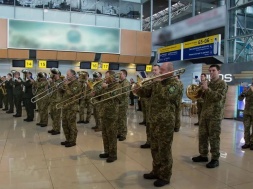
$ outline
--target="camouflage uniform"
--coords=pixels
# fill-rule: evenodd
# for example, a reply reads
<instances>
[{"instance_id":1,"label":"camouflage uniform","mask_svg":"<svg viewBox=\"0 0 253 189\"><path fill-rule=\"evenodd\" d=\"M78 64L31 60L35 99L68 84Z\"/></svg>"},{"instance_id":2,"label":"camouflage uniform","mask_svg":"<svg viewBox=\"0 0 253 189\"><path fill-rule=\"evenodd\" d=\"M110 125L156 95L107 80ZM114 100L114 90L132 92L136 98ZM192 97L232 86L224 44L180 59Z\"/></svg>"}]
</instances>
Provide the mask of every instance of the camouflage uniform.
<instances>
[{"instance_id":1,"label":"camouflage uniform","mask_svg":"<svg viewBox=\"0 0 253 189\"><path fill-rule=\"evenodd\" d=\"M79 121L82 121L83 123L84 119L84 115L85 107L86 99L85 101L86 97L86 89L87 91L86 83L84 82L79 81L80 83L82 93L83 92L82 96L83 94L83 97L84 98L80 99L79 104Z\"/></svg>"},{"instance_id":2,"label":"camouflage uniform","mask_svg":"<svg viewBox=\"0 0 253 189\"><path fill-rule=\"evenodd\" d=\"M89 122L91 118L92 112L92 103L91 105L90 100L91 96L89 95L87 95L85 98L85 102L84 102L87 109L86 120L87 121ZM89 91L87 88L86 94L89 94L91 92L90 88Z\"/></svg>"},{"instance_id":3,"label":"camouflage uniform","mask_svg":"<svg viewBox=\"0 0 253 189\"><path fill-rule=\"evenodd\" d=\"M99 103L95 105L94 106L94 117L96 125L96 129L101 130L102 130L102 119L101 119L103 111L103 106ZM102 89L102 82L95 84L93 91L94 89L94 91L98 91ZM99 100L101 99L96 99Z\"/></svg>"},{"instance_id":4,"label":"camouflage uniform","mask_svg":"<svg viewBox=\"0 0 253 189\"><path fill-rule=\"evenodd\" d=\"M119 109L119 98L114 98L101 103L101 106L103 106L102 119L102 135L104 147L104 152L113 158L117 157L117 125ZM110 84L107 89L101 90L105 93L116 89L120 87L120 83L113 83L115 84ZM117 95L121 91L119 90L114 92L106 95L103 95L101 99L102 100L109 97Z\"/></svg>"},{"instance_id":5,"label":"camouflage uniform","mask_svg":"<svg viewBox=\"0 0 253 189\"><path fill-rule=\"evenodd\" d=\"M56 106L57 104L61 102L62 98L62 94L60 89L58 89L53 92L50 97L50 114L52 121L52 125L53 131L60 132L61 126L61 109L57 109ZM52 86L55 90L55 87L61 83L62 81L63 80L59 79L55 81L54 81L52 85Z\"/></svg>"},{"instance_id":6,"label":"camouflage uniform","mask_svg":"<svg viewBox=\"0 0 253 189\"><path fill-rule=\"evenodd\" d=\"M146 119L147 115L146 117L147 107L146 109L147 100L148 99L144 98L141 97L140 99L141 103L141 107L143 115L143 122L146 123L147 121Z\"/></svg>"},{"instance_id":7,"label":"camouflage uniform","mask_svg":"<svg viewBox=\"0 0 253 189\"><path fill-rule=\"evenodd\" d=\"M162 82L154 82L150 88L146 88L144 87L136 93L141 97L147 97L150 103L149 112L150 117L153 117L150 120L151 148L151 152L153 160L153 168L151 173L157 176L158 178L169 182L172 174L172 166L173 162L171 149L173 138L175 123L175 114L177 102L175 100L180 93L180 87L177 80L173 78L173 79L161 81Z\"/></svg>"},{"instance_id":8,"label":"camouflage uniform","mask_svg":"<svg viewBox=\"0 0 253 189\"><path fill-rule=\"evenodd\" d=\"M13 94L13 82L11 78L9 81L6 81L7 99L9 106L10 107L7 107L9 112L13 112L14 107Z\"/></svg>"},{"instance_id":9,"label":"camouflage uniform","mask_svg":"<svg viewBox=\"0 0 253 189\"><path fill-rule=\"evenodd\" d=\"M175 130L179 130L181 125L181 104L184 90L183 83L181 81L177 81L179 82L180 89L179 96L177 98L176 115L175 113Z\"/></svg>"},{"instance_id":10,"label":"camouflage uniform","mask_svg":"<svg viewBox=\"0 0 253 189\"><path fill-rule=\"evenodd\" d=\"M45 91L48 90L48 81L44 80L45 81L38 81L34 84L37 89L37 91L35 95L41 93L41 95L38 95L37 98L38 99L45 95L47 95L47 96L43 98L38 101L37 100L38 111L40 116L40 120L39 123L45 125L49 124L48 123L48 115L49 97Z\"/></svg>"},{"instance_id":11,"label":"camouflage uniform","mask_svg":"<svg viewBox=\"0 0 253 189\"><path fill-rule=\"evenodd\" d=\"M78 110L78 101L77 101L74 103L64 107L62 113L62 125L65 136L68 143L76 143L77 134L76 119L76 114ZM81 88L80 84L78 80L74 80L67 85L64 85L64 88L63 101L72 97L72 96L81 92Z\"/></svg>"},{"instance_id":12,"label":"camouflage uniform","mask_svg":"<svg viewBox=\"0 0 253 189\"><path fill-rule=\"evenodd\" d=\"M241 101L243 101L245 97L246 98L245 102L245 106L243 119L244 127L244 136L245 144L252 145L253 145L253 87L249 87L251 88L247 90L248 91L242 93L238 98ZM250 135L250 128L252 128L252 132Z\"/></svg>"},{"instance_id":13,"label":"camouflage uniform","mask_svg":"<svg viewBox=\"0 0 253 189\"><path fill-rule=\"evenodd\" d=\"M130 82L126 79L124 79L124 80L120 82L120 87L123 87L121 91L123 93L120 97L119 95L120 101L119 109L118 120L118 135L124 138L126 138L127 132L127 117L128 103L129 93L125 93L130 90ZM129 86L129 87L125 87L128 86Z\"/></svg>"},{"instance_id":14,"label":"camouflage uniform","mask_svg":"<svg viewBox=\"0 0 253 189\"><path fill-rule=\"evenodd\" d=\"M209 144L210 142L210 151L212 155L212 160L218 160L220 156L219 149L220 151L220 138L221 126L221 122L223 118L224 106L228 87L224 80L220 80L222 79L218 79L215 81L211 80L208 84L208 88L204 93L202 97L204 102L203 101L203 105L200 117L199 134L199 152L202 157L207 157L208 153Z\"/></svg>"},{"instance_id":15,"label":"camouflage uniform","mask_svg":"<svg viewBox=\"0 0 253 189\"><path fill-rule=\"evenodd\" d=\"M22 81L20 82L19 83L16 79L13 83L13 92L14 104L16 108L16 115L20 115L21 117L22 113L22 102L23 88ZM20 78L19 78L20 80L22 79Z\"/></svg>"}]
</instances>

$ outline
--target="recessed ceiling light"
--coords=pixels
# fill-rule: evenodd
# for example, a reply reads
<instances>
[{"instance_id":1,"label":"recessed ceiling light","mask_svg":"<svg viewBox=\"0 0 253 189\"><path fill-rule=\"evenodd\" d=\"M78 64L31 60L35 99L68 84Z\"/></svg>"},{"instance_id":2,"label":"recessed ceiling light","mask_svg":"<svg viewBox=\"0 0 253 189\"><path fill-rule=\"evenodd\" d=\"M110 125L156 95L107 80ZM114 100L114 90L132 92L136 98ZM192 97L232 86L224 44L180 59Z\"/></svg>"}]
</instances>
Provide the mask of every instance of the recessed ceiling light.
<instances>
[{"instance_id":1,"label":"recessed ceiling light","mask_svg":"<svg viewBox=\"0 0 253 189\"><path fill-rule=\"evenodd\" d=\"M199 15L201 12L198 12Z\"/></svg>"},{"instance_id":2,"label":"recessed ceiling light","mask_svg":"<svg viewBox=\"0 0 253 189\"><path fill-rule=\"evenodd\" d=\"M211 9L213 8L212 6Z\"/></svg>"}]
</instances>

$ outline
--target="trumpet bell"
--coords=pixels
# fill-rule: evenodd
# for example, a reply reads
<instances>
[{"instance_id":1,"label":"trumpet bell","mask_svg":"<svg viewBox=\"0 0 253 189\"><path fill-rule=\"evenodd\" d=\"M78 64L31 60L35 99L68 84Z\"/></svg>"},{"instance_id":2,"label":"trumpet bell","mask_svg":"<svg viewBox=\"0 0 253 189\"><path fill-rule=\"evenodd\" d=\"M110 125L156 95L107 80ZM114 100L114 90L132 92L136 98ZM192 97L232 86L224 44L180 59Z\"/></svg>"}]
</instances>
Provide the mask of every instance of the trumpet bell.
<instances>
[{"instance_id":1,"label":"trumpet bell","mask_svg":"<svg viewBox=\"0 0 253 189\"><path fill-rule=\"evenodd\" d=\"M134 92L135 89L139 89L142 85L141 86L141 82L137 83L132 84L131 89L132 90L134 95L137 96L138 96L137 93Z\"/></svg>"},{"instance_id":2,"label":"trumpet bell","mask_svg":"<svg viewBox=\"0 0 253 189\"><path fill-rule=\"evenodd\" d=\"M192 84L188 86L186 90L186 96L190 99L194 101L197 100L202 97L203 93L201 86L194 84Z\"/></svg>"}]
</instances>

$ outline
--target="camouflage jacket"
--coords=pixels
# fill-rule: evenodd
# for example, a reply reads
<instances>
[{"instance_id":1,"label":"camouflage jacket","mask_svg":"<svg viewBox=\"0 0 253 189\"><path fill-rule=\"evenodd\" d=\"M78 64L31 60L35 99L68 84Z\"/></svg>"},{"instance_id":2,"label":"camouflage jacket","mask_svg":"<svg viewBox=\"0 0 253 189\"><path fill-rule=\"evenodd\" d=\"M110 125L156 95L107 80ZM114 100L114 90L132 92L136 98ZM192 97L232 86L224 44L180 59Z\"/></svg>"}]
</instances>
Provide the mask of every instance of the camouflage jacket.
<instances>
[{"instance_id":1,"label":"camouflage jacket","mask_svg":"<svg viewBox=\"0 0 253 189\"><path fill-rule=\"evenodd\" d=\"M80 83L77 79L73 81L72 80L69 84L65 85L64 83L63 90L64 90L63 97L63 101L64 101L81 92L81 87ZM76 103L72 103L69 105L64 107L63 109L74 110L78 110L78 101L74 102ZM74 98L73 100L75 100Z\"/></svg>"},{"instance_id":2,"label":"camouflage jacket","mask_svg":"<svg viewBox=\"0 0 253 189\"><path fill-rule=\"evenodd\" d=\"M249 115L253 116L253 87L251 86L247 91L242 93L239 95L238 100L243 101L245 97L245 104L244 113L245 115Z\"/></svg>"},{"instance_id":3,"label":"camouflage jacket","mask_svg":"<svg viewBox=\"0 0 253 189\"><path fill-rule=\"evenodd\" d=\"M204 102L203 103L201 114L201 117L213 119L211 120L218 120L223 119L224 107L226 98L226 94L228 89L228 87L224 80L218 79L215 81L211 80L208 84L208 88L204 93L202 97Z\"/></svg>"},{"instance_id":4,"label":"camouflage jacket","mask_svg":"<svg viewBox=\"0 0 253 189\"><path fill-rule=\"evenodd\" d=\"M180 94L181 89L180 88L179 82L174 78L165 80L161 81L158 81L154 82L150 87L150 85L146 87L141 88L137 93L141 98L144 97L148 98L150 104L148 112L149 112L149 116L153 118L151 120L150 118L150 123L158 124L164 124L173 123L173 119L175 122L175 114L177 102L177 100L176 100ZM173 126L174 128L174 123Z\"/></svg>"},{"instance_id":5,"label":"camouflage jacket","mask_svg":"<svg viewBox=\"0 0 253 189\"><path fill-rule=\"evenodd\" d=\"M50 103L57 103L61 102L63 95L63 94L59 88L59 84L63 81L60 79L59 79L55 81L51 84L52 91L53 90L50 97Z\"/></svg>"},{"instance_id":6,"label":"camouflage jacket","mask_svg":"<svg viewBox=\"0 0 253 189\"><path fill-rule=\"evenodd\" d=\"M177 103L176 101L177 105L177 109L178 107L180 110L181 106L182 100L184 89L183 83L180 81L178 81L179 85L179 95L177 97Z\"/></svg>"},{"instance_id":7,"label":"camouflage jacket","mask_svg":"<svg viewBox=\"0 0 253 189\"><path fill-rule=\"evenodd\" d=\"M36 94L34 95L42 94L36 97L39 98L47 94L46 90L48 90L49 85L48 81L44 80L46 81L36 81L34 84L35 89L36 87Z\"/></svg>"},{"instance_id":8,"label":"camouflage jacket","mask_svg":"<svg viewBox=\"0 0 253 189\"><path fill-rule=\"evenodd\" d=\"M130 87L130 82L126 79L124 80L119 83L121 88L122 88L121 91L122 95L119 96L120 100L120 106L128 106L129 97L131 86Z\"/></svg>"}]
</instances>

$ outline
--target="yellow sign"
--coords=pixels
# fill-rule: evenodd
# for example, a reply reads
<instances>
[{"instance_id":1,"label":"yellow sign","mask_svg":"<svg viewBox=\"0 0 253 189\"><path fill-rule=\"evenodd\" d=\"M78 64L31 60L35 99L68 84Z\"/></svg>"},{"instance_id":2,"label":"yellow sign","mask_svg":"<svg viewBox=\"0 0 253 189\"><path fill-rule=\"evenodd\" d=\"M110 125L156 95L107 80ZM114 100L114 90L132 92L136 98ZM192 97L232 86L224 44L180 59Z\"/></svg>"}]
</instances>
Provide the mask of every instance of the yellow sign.
<instances>
[{"instance_id":1,"label":"yellow sign","mask_svg":"<svg viewBox=\"0 0 253 189\"><path fill-rule=\"evenodd\" d=\"M25 67L28 68L33 68L33 60L25 60Z\"/></svg>"},{"instance_id":2,"label":"yellow sign","mask_svg":"<svg viewBox=\"0 0 253 189\"><path fill-rule=\"evenodd\" d=\"M168 46L160 48L159 49L158 51L160 51L158 52L162 54L163 53L169 52L176 51L181 49L181 44L178 44L174 45Z\"/></svg>"},{"instance_id":3,"label":"yellow sign","mask_svg":"<svg viewBox=\"0 0 253 189\"><path fill-rule=\"evenodd\" d=\"M152 70L152 65L146 65L146 72L151 72Z\"/></svg>"},{"instance_id":4,"label":"yellow sign","mask_svg":"<svg viewBox=\"0 0 253 189\"><path fill-rule=\"evenodd\" d=\"M39 63L39 68L46 68L47 66L47 61L45 60L40 60Z\"/></svg>"},{"instance_id":5,"label":"yellow sign","mask_svg":"<svg viewBox=\"0 0 253 189\"><path fill-rule=\"evenodd\" d=\"M91 69L98 69L98 62L91 62Z\"/></svg>"},{"instance_id":6,"label":"yellow sign","mask_svg":"<svg viewBox=\"0 0 253 189\"><path fill-rule=\"evenodd\" d=\"M104 70L108 70L109 68L109 63L102 63L102 69Z\"/></svg>"},{"instance_id":7,"label":"yellow sign","mask_svg":"<svg viewBox=\"0 0 253 189\"><path fill-rule=\"evenodd\" d=\"M188 48L200 46L208 44L213 44L214 42L215 41L220 42L220 38L219 35L213 35L215 36L211 36L207 37L194 40L190 41L184 43L184 48Z\"/></svg>"}]
</instances>

